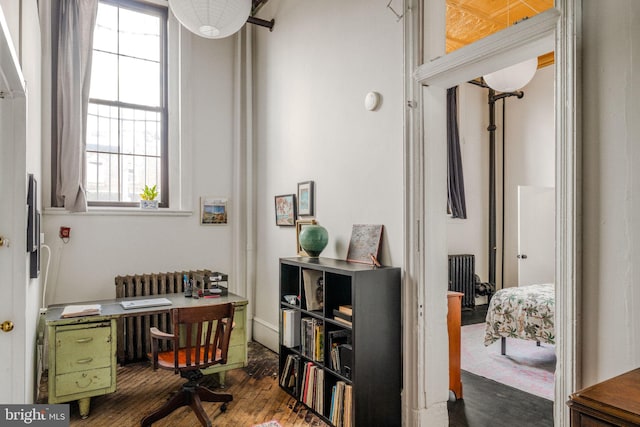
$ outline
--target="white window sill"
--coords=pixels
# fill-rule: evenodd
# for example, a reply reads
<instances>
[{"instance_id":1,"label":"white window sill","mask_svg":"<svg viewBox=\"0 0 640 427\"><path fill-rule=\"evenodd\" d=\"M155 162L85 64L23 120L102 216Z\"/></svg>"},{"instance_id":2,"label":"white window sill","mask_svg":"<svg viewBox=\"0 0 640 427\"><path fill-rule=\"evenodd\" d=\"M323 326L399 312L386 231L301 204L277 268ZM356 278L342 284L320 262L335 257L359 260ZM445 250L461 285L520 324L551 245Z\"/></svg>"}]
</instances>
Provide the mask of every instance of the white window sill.
<instances>
[{"instance_id":1,"label":"white window sill","mask_svg":"<svg viewBox=\"0 0 640 427\"><path fill-rule=\"evenodd\" d=\"M79 215L102 216L182 216L184 217L193 215L193 211L187 210L175 210L163 208L155 209L143 209L132 207L127 208L119 207L89 207L87 212L72 213L62 208L57 208L49 207L44 209L44 215Z\"/></svg>"}]
</instances>

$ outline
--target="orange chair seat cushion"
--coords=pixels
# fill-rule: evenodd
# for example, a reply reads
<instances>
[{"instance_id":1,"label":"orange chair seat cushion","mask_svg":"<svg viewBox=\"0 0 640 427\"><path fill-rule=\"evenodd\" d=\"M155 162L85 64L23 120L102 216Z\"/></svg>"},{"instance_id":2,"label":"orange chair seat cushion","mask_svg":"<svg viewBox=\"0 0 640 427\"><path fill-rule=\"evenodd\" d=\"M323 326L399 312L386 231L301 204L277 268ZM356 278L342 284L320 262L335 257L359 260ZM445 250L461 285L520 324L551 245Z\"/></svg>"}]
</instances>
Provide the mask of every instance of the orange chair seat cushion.
<instances>
[{"instance_id":1,"label":"orange chair seat cushion","mask_svg":"<svg viewBox=\"0 0 640 427\"><path fill-rule=\"evenodd\" d=\"M175 364L174 351L171 350L158 353L158 365L163 368L170 369L174 369ZM214 365L212 364L222 363L220 349L217 349L215 355L215 359L212 360L212 346L209 346L208 359L207 364ZM178 353L178 361L179 363L178 368L184 368L188 366L187 364L186 351L185 349L180 349ZM195 360L196 353L195 348L191 348L191 353L190 366L196 365L196 358ZM200 355L199 362L201 366L204 362L204 357L205 349L204 347L200 349ZM153 356L150 353L149 357L152 359Z\"/></svg>"}]
</instances>

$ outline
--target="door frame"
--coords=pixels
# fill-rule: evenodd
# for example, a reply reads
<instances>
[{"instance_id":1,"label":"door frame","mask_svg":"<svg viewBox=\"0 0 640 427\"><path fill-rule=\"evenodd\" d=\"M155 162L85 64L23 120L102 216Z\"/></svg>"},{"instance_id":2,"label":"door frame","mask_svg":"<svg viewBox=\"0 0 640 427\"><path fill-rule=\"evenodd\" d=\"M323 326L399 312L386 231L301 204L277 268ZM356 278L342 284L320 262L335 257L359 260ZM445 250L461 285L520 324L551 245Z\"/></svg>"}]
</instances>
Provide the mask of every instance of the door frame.
<instances>
[{"instance_id":1,"label":"door frame","mask_svg":"<svg viewBox=\"0 0 640 427\"><path fill-rule=\"evenodd\" d=\"M28 324L25 313L28 278L27 274L28 266L26 247L26 214L25 210L27 190L26 159L26 92L24 80L3 11L0 9L0 73L0 89L3 93L2 106L2 133L0 137L0 143L3 204L2 211L3 218L0 233L10 241L0 248L0 255L4 258L3 263L10 271L4 272L2 280L2 309L0 313L0 322L7 320L14 322L14 329L8 333L0 332L2 347L6 349L3 359L2 377L9 379L0 386L0 396L7 398L3 403L25 403L31 400L31 384L26 384L28 366L25 360L33 360L25 356Z\"/></svg>"},{"instance_id":2,"label":"door frame","mask_svg":"<svg viewBox=\"0 0 640 427\"><path fill-rule=\"evenodd\" d=\"M446 88L490 71L509 60L527 58L547 48L550 40L555 51L556 189L556 314L557 357L554 408L554 426L569 425L569 412L564 402L565 398L581 386L578 340L579 335L580 267L580 203L581 171L579 162L581 149L580 127L581 107L579 92L581 78L579 45L581 36L581 0L555 0L555 8L450 54L444 54L445 0L405 0L405 64L407 79L405 90L407 107L405 117L405 232L407 239L405 250L405 324L410 325L404 335L405 425L426 425L447 415L443 376L448 361L436 355L446 344L446 326L442 321L446 303L446 205L446 166L444 96Z\"/></svg>"}]
</instances>

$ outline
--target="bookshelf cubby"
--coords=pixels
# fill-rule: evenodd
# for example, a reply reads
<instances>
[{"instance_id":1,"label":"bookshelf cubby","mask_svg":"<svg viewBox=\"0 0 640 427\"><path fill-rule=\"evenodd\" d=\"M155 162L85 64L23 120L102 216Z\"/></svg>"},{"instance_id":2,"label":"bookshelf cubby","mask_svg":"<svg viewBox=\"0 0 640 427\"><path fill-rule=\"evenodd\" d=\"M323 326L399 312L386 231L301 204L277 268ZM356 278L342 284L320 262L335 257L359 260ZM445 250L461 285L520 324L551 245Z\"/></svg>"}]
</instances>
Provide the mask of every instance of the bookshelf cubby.
<instances>
[{"instance_id":1,"label":"bookshelf cubby","mask_svg":"<svg viewBox=\"0 0 640 427\"><path fill-rule=\"evenodd\" d=\"M399 268L391 267L374 268L370 265L325 258L294 257L280 259L280 324L279 369L280 387L330 424L341 427L373 425L401 426L401 395L402 383L401 360L401 274ZM305 285L305 278L321 279L321 286L317 283ZM295 295L294 305L286 300L289 295ZM317 308L318 301L322 301L321 307ZM309 269L313 274L303 272Z\"/></svg>"}]
</instances>

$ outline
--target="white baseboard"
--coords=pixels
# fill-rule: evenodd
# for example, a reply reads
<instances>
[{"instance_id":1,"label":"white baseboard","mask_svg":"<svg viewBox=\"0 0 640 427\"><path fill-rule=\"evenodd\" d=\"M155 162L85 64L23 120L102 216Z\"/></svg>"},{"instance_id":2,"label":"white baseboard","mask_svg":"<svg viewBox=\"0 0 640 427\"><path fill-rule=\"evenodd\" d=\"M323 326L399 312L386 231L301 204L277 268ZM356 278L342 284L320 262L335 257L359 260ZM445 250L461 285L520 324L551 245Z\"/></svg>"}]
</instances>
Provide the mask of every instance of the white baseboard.
<instances>
[{"instance_id":1,"label":"white baseboard","mask_svg":"<svg viewBox=\"0 0 640 427\"><path fill-rule=\"evenodd\" d=\"M253 340L261 344L275 352L279 352L279 334L278 327L255 316L252 323Z\"/></svg>"}]
</instances>

